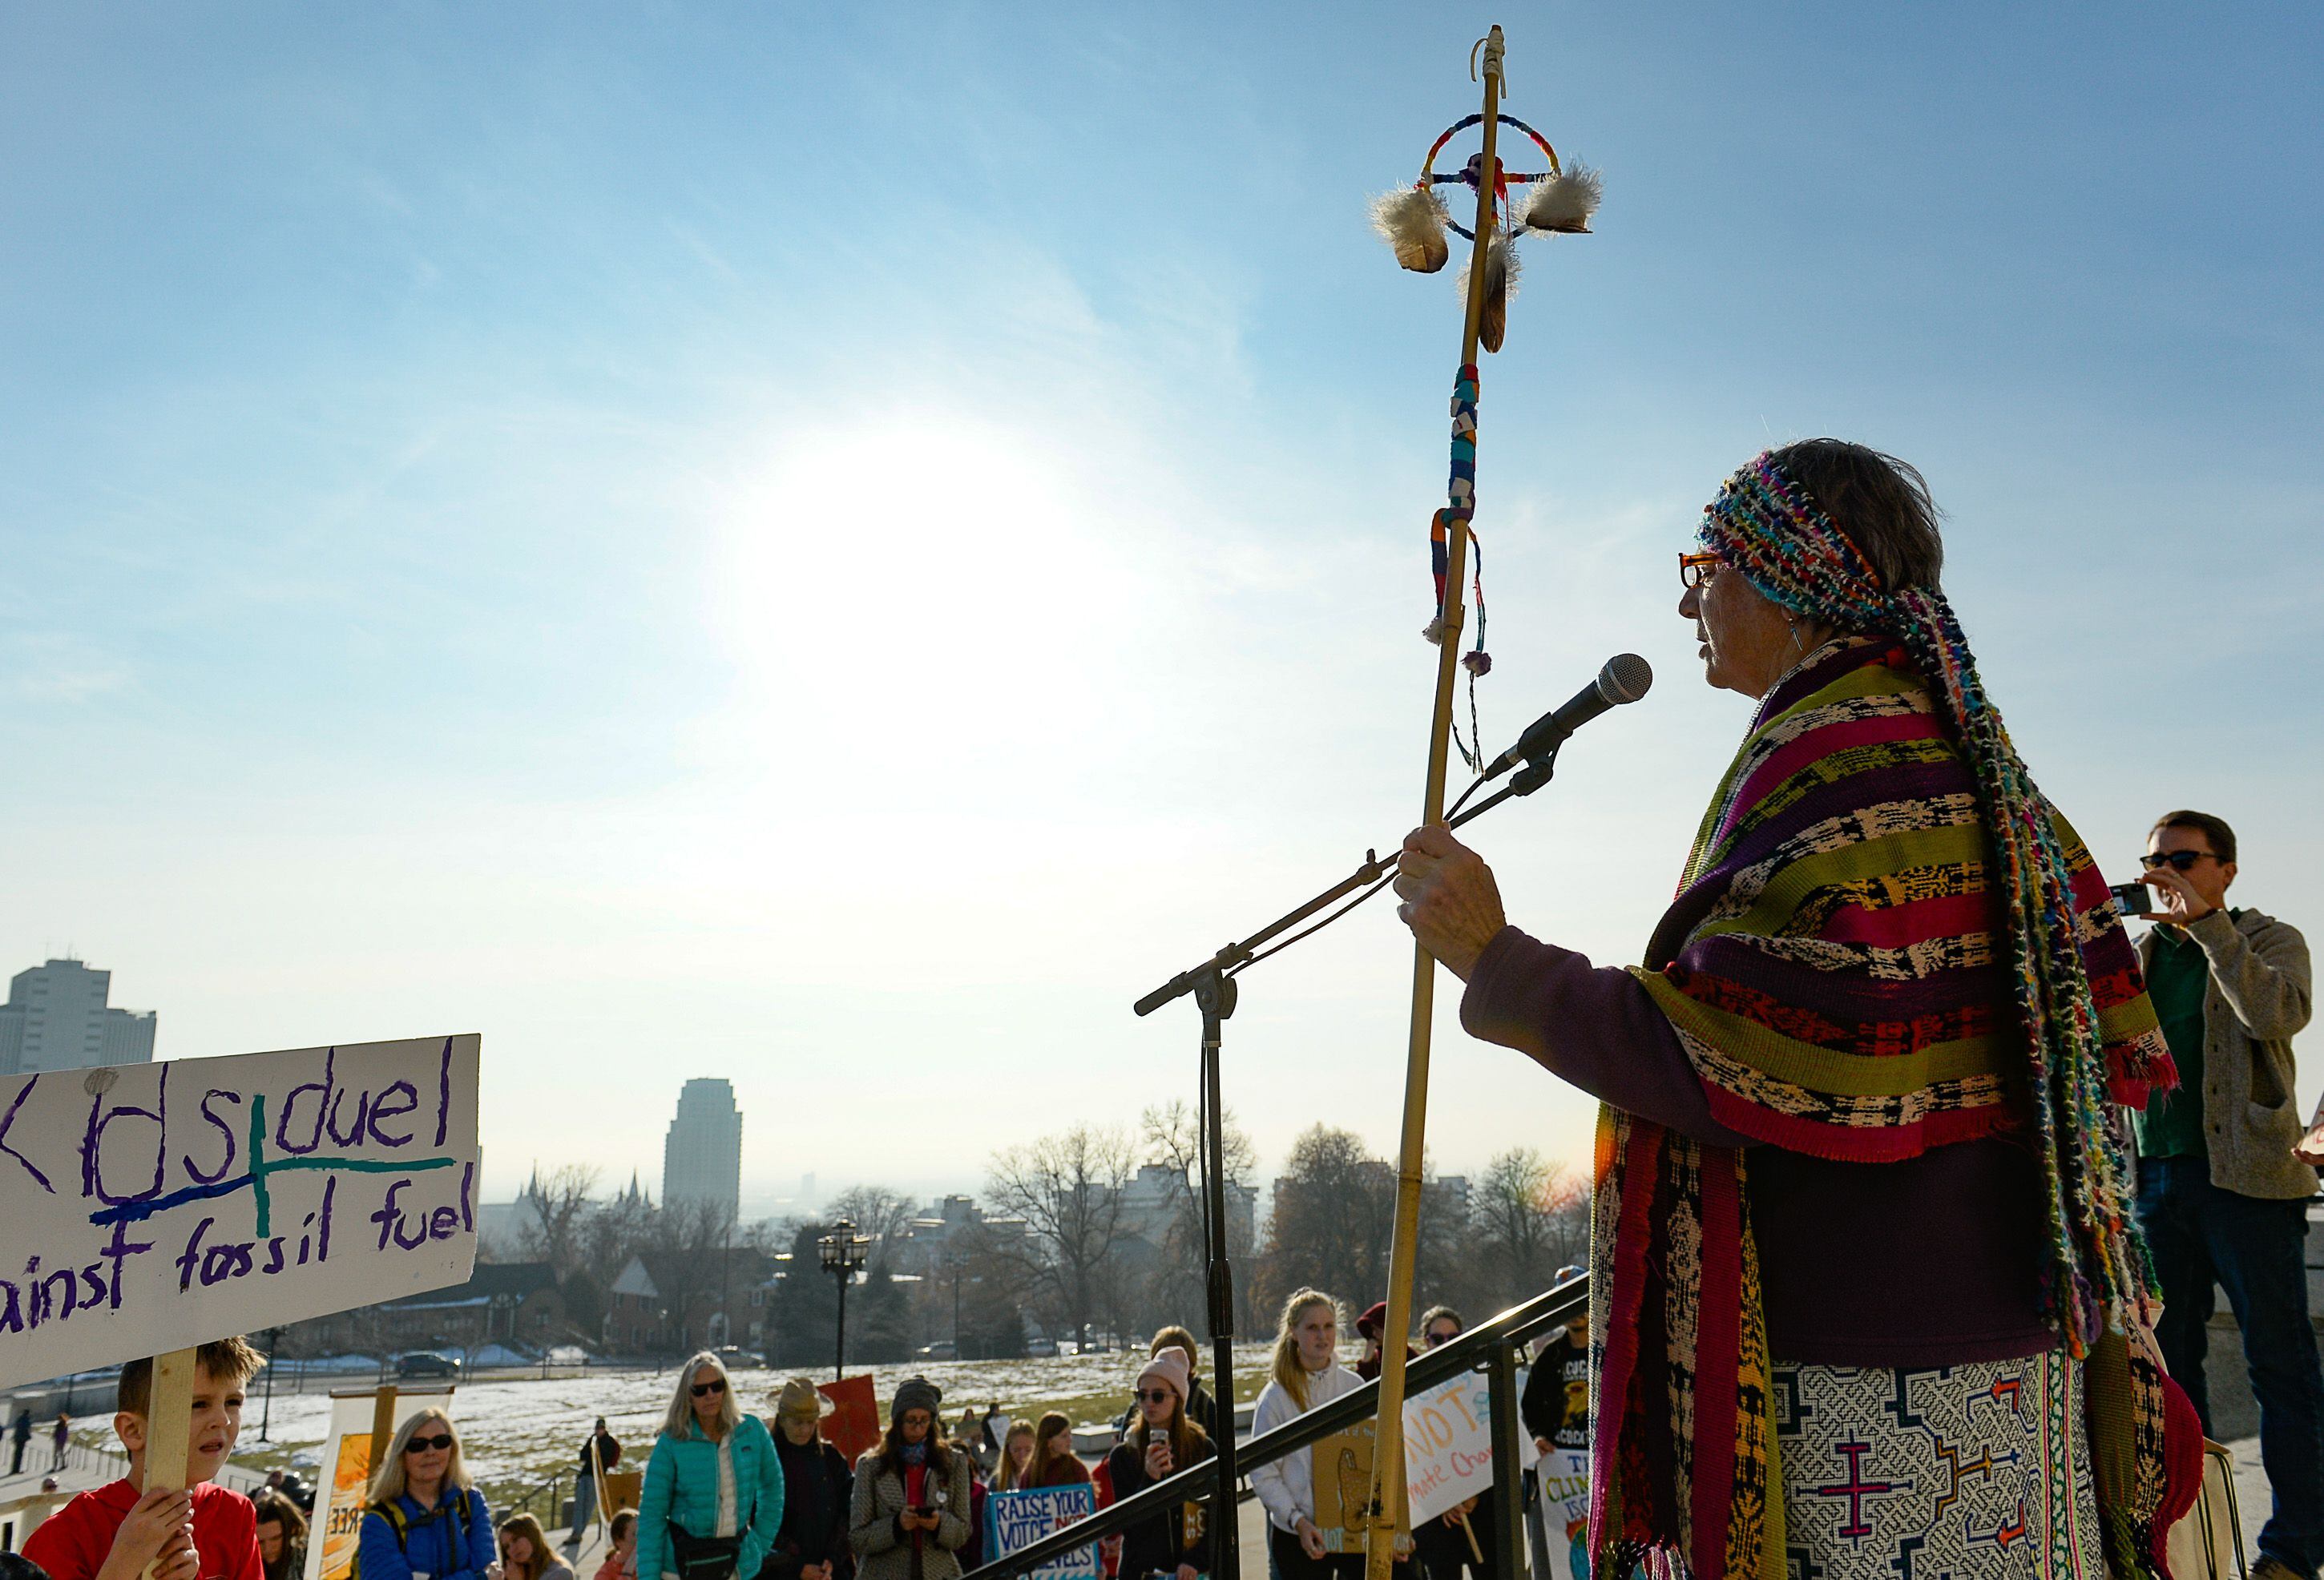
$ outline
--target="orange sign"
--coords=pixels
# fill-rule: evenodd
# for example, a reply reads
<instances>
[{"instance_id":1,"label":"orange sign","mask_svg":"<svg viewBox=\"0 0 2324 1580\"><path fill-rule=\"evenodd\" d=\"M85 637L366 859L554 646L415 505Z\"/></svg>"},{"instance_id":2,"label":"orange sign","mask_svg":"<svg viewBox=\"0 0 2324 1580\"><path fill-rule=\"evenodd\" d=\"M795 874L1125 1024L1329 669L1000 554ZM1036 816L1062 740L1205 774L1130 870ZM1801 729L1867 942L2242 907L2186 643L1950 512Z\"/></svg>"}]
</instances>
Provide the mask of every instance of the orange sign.
<instances>
[{"instance_id":1,"label":"orange sign","mask_svg":"<svg viewBox=\"0 0 2324 1580\"><path fill-rule=\"evenodd\" d=\"M357 1547L369 1477L371 1444L368 1433L348 1433L339 1438L337 1456L325 1503L327 1513L322 1548L321 1580L347 1580Z\"/></svg>"},{"instance_id":2,"label":"orange sign","mask_svg":"<svg viewBox=\"0 0 2324 1580\"><path fill-rule=\"evenodd\" d=\"M829 1383L817 1383L817 1392L833 1401L836 1408L821 1424L824 1438L834 1446L851 1465L880 1442L882 1436L872 1373L862 1373Z\"/></svg>"}]
</instances>

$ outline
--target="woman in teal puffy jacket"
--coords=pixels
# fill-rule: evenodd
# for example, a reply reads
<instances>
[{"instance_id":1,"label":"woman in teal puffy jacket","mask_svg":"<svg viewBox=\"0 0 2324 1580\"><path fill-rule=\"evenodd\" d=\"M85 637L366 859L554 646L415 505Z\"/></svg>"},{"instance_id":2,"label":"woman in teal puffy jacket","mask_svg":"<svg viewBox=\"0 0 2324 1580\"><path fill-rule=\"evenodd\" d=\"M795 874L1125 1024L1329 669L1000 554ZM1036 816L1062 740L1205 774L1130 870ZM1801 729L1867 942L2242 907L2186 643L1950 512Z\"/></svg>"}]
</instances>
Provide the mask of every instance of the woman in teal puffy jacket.
<instances>
[{"instance_id":1,"label":"woman in teal puffy jacket","mask_svg":"<svg viewBox=\"0 0 2324 1580\"><path fill-rule=\"evenodd\" d=\"M730 1580L755 1576L774 1542L784 1511L784 1483L772 1439L762 1421L741 1412L724 1364L706 1351L692 1357L680 1371L671 1406L647 1464L641 1497L635 1571L641 1580Z\"/></svg>"}]
</instances>

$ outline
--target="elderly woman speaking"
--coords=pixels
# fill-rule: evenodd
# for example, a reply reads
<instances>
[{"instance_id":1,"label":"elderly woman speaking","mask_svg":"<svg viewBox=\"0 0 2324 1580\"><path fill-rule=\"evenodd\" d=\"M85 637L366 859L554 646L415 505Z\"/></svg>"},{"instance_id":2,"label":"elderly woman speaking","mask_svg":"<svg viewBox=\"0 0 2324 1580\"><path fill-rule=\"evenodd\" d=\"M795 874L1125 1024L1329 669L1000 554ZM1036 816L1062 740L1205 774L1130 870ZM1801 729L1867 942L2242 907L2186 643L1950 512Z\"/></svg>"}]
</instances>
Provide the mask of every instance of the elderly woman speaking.
<instances>
[{"instance_id":1,"label":"elderly woman speaking","mask_svg":"<svg viewBox=\"0 0 2324 1580\"><path fill-rule=\"evenodd\" d=\"M1642 969L1608 970L1507 925L1490 871L1440 826L1416 831L1400 856L1401 914L1427 951L1468 983L1462 1016L1473 1034L1517 1048L1601 1100L1593 1203L1591 1572L1777 1577L1787 1563L1821 1575L2145 1574L2160 1548L2165 1384L2153 1349L2148 1266L2106 1110L2175 1079L2119 916L2082 842L2038 792L2008 739L1938 581L1942 552L1925 483L1913 468L1861 446L1824 438L1764 454L1729 478L1703 515L1700 552L1683 554L1680 613L1696 623L1709 684L1759 699L1750 729L1714 795Z\"/></svg>"}]
</instances>

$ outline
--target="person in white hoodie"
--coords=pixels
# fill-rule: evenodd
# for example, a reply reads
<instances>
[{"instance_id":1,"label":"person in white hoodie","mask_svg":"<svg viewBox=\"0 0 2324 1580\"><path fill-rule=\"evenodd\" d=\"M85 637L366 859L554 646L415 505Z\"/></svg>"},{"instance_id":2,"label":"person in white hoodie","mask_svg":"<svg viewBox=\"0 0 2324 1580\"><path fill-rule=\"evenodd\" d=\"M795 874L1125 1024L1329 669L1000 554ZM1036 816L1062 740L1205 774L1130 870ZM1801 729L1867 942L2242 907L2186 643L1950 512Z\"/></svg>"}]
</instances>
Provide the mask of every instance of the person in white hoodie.
<instances>
[{"instance_id":1,"label":"person in white hoodie","mask_svg":"<svg viewBox=\"0 0 2324 1580\"><path fill-rule=\"evenodd\" d=\"M1333 1297L1305 1288L1290 1296L1282 1311L1271 1364L1272 1379L1259 1397L1251 1426L1256 1437L1362 1385L1355 1373L1337 1364L1338 1308ZM1281 1580L1355 1580L1364 1566L1362 1554L1327 1554L1315 1515L1311 1452L1303 1450L1252 1469L1250 1479L1268 1513L1270 1557Z\"/></svg>"}]
</instances>

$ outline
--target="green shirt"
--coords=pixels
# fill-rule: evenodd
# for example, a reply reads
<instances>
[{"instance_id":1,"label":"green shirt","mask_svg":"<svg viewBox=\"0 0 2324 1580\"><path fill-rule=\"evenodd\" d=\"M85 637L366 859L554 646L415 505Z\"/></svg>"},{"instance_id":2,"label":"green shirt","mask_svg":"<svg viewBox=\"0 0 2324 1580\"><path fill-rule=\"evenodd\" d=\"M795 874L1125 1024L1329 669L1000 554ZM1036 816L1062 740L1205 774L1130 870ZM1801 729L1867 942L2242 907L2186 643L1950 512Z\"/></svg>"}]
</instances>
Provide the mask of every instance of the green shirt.
<instances>
[{"instance_id":1,"label":"green shirt","mask_svg":"<svg viewBox=\"0 0 2324 1580\"><path fill-rule=\"evenodd\" d=\"M2203 948L2179 927L2158 926L2146 976L2148 993L2178 1072L2179 1083L2174 1090L2151 1098L2136 1124L2138 1152L2142 1157L2206 1157L2202 1101L2205 1033L2204 1004L2209 973Z\"/></svg>"}]
</instances>

